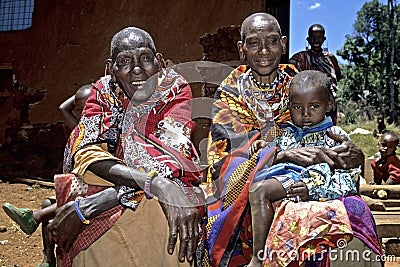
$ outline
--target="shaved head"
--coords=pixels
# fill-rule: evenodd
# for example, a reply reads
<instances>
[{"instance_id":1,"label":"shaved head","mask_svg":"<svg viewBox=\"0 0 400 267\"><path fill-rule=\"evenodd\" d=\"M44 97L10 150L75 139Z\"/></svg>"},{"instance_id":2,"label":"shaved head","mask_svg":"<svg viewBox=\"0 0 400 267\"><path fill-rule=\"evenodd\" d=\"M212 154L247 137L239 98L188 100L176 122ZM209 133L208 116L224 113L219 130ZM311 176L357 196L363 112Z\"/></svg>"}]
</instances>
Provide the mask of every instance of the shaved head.
<instances>
[{"instance_id":1,"label":"shaved head","mask_svg":"<svg viewBox=\"0 0 400 267\"><path fill-rule=\"evenodd\" d=\"M139 28L133 27L128 27L123 29L114 35L111 41L111 46L110 57L114 63L117 54L128 47L136 46L137 48L142 47L148 47L152 50L154 54L156 54L156 50L154 42L150 34L143 30Z\"/></svg>"},{"instance_id":2,"label":"shaved head","mask_svg":"<svg viewBox=\"0 0 400 267\"><path fill-rule=\"evenodd\" d=\"M254 13L246 18L243 22L241 28L241 40L244 41L249 30L254 29L262 28L266 26L270 28L271 32L276 32L280 34L278 35L282 35L280 27L278 22L276 18L273 16L267 13Z\"/></svg>"},{"instance_id":3,"label":"shaved head","mask_svg":"<svg viewBox=\"0 0 400 267\"><path fill-rule=\"evenodd\" d=\"M310 37L312 33L315 32L319 31L323 33L324 35L325 33L325 28L320 24L314 24L310 26L308 30L308 34Z\"/></svg>"}]
</instances>

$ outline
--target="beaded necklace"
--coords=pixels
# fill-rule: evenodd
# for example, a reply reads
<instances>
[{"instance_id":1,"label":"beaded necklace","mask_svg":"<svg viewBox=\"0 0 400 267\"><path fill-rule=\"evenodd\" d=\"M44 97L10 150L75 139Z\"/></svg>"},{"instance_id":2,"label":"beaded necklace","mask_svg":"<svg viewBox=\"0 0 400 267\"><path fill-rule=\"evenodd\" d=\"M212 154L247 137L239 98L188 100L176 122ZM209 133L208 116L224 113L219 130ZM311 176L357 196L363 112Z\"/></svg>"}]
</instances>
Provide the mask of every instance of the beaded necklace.
<instances>
[{"instance_id":1,"label":"beaded necklace","mask_svg":"<svg viewBox=\"0 0 400 267\"><path fill-rule=\"evenodd\" d=\"M252 71L250 71L249 76L252 83L252 90L255 86L257 89L257 90L262 92L263 97L265 100L269 100L273 98L276 95L278 86L277 85L279 84L280 80L279 78L275 78L275 79L272 83L266 84L268 83L263 83L256 80L254 76ZM254 93L254 90L251 92Z\"/></svg>"},{"instance_id":2,"label":"beaded necklace","mask_svg":"<svg viewBox=\"0 0 400 267\"><path fill-rule=\"evenodd\" d=\"M247 74L248 80L247 87L245 82L240 86L245 96L246 94L245 100L252 108L257 118L261 122L267 123L274 121L275 117L279 115L279 111L283 106L286 99L283 91L285 87L286 81L286 76L282 71L277 71L277 76L272 83L267 84L258 82L255 78L251 70Z\"/></svg>"}]
</instances>

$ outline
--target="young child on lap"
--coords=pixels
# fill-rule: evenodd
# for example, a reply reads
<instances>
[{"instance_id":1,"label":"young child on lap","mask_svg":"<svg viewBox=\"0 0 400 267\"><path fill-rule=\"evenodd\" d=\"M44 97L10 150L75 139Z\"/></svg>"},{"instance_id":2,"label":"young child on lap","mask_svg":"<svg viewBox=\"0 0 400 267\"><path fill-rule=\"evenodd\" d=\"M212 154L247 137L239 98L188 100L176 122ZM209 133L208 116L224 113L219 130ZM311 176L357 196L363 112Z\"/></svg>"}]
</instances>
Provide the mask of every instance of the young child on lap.
<instances>
[{"instance_id":1,"label":"young child on lap","mask_svg":"<svg viewBox=\"0 0 400 267\"><path fill-rule=\"evenodd\" d=\"M271 193L266 196L270 199L264 200L250 199L251 209L258 215L253 217L253 231L256 230L253 248L253 256L249 266L261 266L262 259L258 258L260 248L264 248L266 238L272 222L272 218L265 218L265 212L258 212L264 209L272 209L272 202L287 198L296 201L305 201L310 200L325 201L357 193L356 185L361 172L360 168L347 170L339 169L331 170L327 163L322 163L305 167L289 163L279 163L270 167L266 166L255 175L253 182L263 181L263 183L267 183ZM334 104L330 88L330 81L326 74L312 70L306 70L296 75L291 82L289 93L289 108L292 121L284 131L282 135L277 141L277 146L283 150L300 147L321 146L330 148L339 145L344 141L349 140L349 136L342 128L333 125L332 118L326 115L332 108ZM269 144L261 139L254 142L249 149L249 154L252 155ZM308 194L300 193L305 191L298 189L305 186L308 190Z\"/></svg>"}]
</instances>

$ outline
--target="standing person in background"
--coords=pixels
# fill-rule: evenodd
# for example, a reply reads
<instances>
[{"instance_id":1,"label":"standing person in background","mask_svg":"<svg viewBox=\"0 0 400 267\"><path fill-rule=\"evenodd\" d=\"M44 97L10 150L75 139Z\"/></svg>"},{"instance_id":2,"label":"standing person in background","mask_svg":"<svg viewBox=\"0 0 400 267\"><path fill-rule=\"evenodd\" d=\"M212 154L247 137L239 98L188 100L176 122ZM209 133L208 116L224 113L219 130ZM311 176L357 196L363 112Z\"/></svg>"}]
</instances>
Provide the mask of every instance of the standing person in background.
<instances>
[{"instance_id":1,"label":"standing person in background","mask_svg":"<svg viewBox=\"0 0 400 267\"><path fill-rule=\"evenodd\" d=\"M309 27L308 32L308 36L306 39L311 48L304 51L299 52L295 54L289 59L288 63L292 64L296 67L298 71L309 70L317 70L326 73L331 80L332 84L332 89L334 96L336 96L337 88L337 83L342 77L341 71L337 60L334 54L330 52L324 50L322 46L326 39L324 27L320 24L314 24ZM335 104L333 110L327 115L330 115L335 125L337 120L337 104Z\"/></svg>"},{"instance_id":2,"label":"standing person in background","mask_svg":"<svg viewBox=\"0 0 400 267\"><path fill-rule=\"evenodd\" d=\"M384 133L383 132L386 128L384 115L382 114L378 114L377 121L377 135L380 134Z\"/></svg>"},{"instance_id":3,"label":"standing person in background","mask_svg":"<svg viewBox=\"0 0 400 267\"><path fill-rule=\"evenodd\" d=\"M41 263L36 266L41 267L56 267L56 260L54 252L55 248L55 243L50 239L47 227L50 219L54 218L57 206L55 198L47 198L42 203L41 210L33 210L26 208L18 208L9 203L4 203L3 208L5 212L11 219L17 223L22 231L28 235L33 234L41 223L42 225L42 233L43 251L44 257ZM79 88L74 95L70 97L61 104L59 108L65 119L65 123L69 130L68 134L77 126L82 114L82 111L86 101L90 94L92 86L90 83Z\"/></svg>"}]
</instances>

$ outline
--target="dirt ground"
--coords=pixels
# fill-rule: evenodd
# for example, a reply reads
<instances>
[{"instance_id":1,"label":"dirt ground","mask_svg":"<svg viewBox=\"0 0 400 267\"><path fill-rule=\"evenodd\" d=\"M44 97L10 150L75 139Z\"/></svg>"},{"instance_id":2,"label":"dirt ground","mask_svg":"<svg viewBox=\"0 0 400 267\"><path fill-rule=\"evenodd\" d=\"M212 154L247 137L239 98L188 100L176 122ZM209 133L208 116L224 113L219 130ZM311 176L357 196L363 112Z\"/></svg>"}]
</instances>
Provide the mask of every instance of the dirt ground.
<instances>
[{"instance_id":1,"label":"dirt ground","mask_svg":"<svg viewBox=\"0 0 400 267\"><path fill-rule=\"evenodd\" d=\"M4 212L2 208L0 208L0 267L28 267L35 266L42 261L42 244L40 226L35 233L29 236L22 232L19 228ZM0 179L0 203L9 202L18 207L25 207L33 209L39 209L43 200L47 197L53 197L55 193L53 187L41 186L37 184L13 183L5 182ZM385 266L388 267L400 266L400 259L397 257L397 261L391 263L387 262ZM368 176L368 168L367 171L366 176Z\"/></svg>"},{"instance_id":2,"label":"dirt ground","mask_svg":"<svg viewBox=\"0 0 400 267\"><path fill-rule=\"evenodd\" d=\"M12 267L23 266L34 266L42 261L42 248L41 230L40 226L35 233L29 236L22 232L19 228L4 212L2 208L0 210L0 266L4 267L14 266ZM54 196L54 188L36 185L32 185L20 183L11 183L0 181L0 203L9 202L19 207L25 207L33 209L39 209L43 200L47 197L51 197Z\"/></svg>"}]
</instances>

